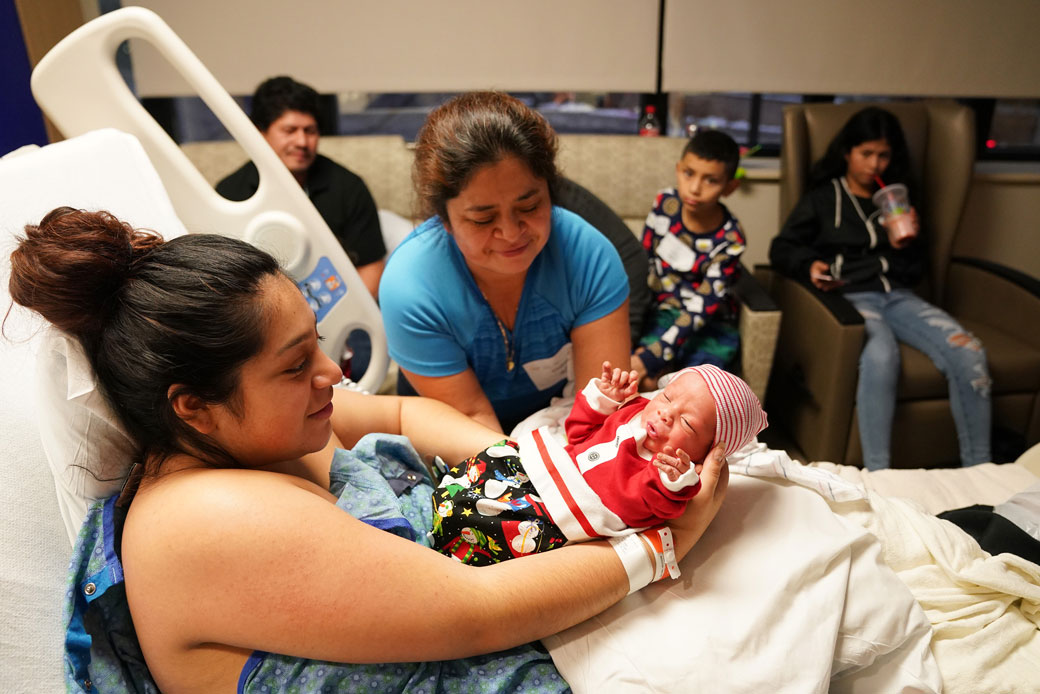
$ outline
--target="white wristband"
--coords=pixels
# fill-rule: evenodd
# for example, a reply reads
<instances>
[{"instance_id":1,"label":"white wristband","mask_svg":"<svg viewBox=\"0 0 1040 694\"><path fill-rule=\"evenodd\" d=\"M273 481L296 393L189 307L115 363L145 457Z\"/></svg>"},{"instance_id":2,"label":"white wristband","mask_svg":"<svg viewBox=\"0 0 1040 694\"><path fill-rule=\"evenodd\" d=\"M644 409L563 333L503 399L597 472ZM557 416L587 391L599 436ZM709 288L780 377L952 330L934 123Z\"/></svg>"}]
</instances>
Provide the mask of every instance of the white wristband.
<instances>
[{"instance_id":1,"label":"white wristband","mask_svg":"<svg viewBox=\"0 0 1040 694\"><path fill-rule=\"evenodd\" d=\"M610 537L608 541L622 562L629 580L629 595L652 582L654 578L655 568L647 552L647 545L637 532L628 535Z\"/></svg>"},{"instance_id":2,"label":"white wristband","mask_svg":"<svg viewBox=\"0 0 1040 694\"><path fill-rule=\"evenodd\" d=\"M665 577L676 579L680 576L680 572L675 555L673 538L670 529L666 526L661 526L639 533L642 537L652 547L654 560L654 575L653 582Z\"/></svg>"}]
</instances>

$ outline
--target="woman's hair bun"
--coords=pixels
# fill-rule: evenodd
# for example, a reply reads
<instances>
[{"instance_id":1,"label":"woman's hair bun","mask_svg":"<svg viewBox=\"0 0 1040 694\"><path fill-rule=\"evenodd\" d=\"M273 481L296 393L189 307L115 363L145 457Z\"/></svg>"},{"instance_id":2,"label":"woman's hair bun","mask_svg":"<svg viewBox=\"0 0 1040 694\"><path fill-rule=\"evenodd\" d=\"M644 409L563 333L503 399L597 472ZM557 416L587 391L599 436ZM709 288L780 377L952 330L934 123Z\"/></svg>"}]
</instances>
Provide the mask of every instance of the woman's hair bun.
<instances>
[{"instance_id":1,"label":"woman's hair bun","mask_svg":"<svg viewBox=\"0 0 1040 694\"><path fill-rule=\"evenodd\" d=\"M9 285L10 295L15 302L39 313L57 327L88 342L103 329L111 313L118 305L120 291L133 274L135 262L164 241L154 232L137 230L105 211L92 212L60 206L46 215L38 225L26 225L24 237L11 255L12 270Z\"/></svg>"}]
</instances>

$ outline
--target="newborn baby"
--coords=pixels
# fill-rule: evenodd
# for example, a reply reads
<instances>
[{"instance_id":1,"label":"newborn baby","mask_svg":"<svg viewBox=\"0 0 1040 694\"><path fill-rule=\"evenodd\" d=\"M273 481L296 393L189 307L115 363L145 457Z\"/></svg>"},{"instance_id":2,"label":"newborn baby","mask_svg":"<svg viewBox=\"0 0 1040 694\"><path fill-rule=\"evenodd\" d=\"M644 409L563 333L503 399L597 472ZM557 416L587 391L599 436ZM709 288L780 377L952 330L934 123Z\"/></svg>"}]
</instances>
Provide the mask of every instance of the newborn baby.
<instances>
[{"instance_id":1,"label":"newborn baby","mask_svg":"<svg viewBox=\"0 0 1040 694\"><path fill-rule=\"evenodd\" d=\"M520 438L519 444L505 441L450 469L434 494L435 517L434 546L441 551L473 564L493 563L532 552L549 550L571 541L613 536L658 524L682 514L686 504L700 489L699 466L711 450L722 445L724 456L743 447L768 425L759 401L743 380L709 364L680 370L653 399L637 395L638 377L634 371L622 371L605 362L601 378L592 379L578 396L565 424L569 444L563 446L542 428Z\"/></svg>"}]
</instances>

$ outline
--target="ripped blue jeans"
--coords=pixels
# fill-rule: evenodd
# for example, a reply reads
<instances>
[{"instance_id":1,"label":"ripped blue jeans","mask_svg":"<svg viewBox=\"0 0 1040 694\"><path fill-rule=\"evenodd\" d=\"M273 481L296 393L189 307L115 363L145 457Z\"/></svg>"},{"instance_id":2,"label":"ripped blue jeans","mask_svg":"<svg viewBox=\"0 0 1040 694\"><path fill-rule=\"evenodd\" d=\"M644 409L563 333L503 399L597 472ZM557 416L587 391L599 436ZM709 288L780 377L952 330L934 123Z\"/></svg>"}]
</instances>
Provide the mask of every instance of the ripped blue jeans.
<instances>
[{"instance_id":1,"label":"ripped blue jeans","mask_svg":"<svg viewBox=\"0 0 1040 694\"><path fill-rule=\"evenodd\" d=\"M990 461L991 414L990 379L985 351L981 343L945 312L922 299L909 290L896 290L891 292L857 292L844 295L864 317L866 341L860 357L856 404L865 467L872 469L889 468L891 434L900 364L898 342L904 342L927 355L947 379L952 413L956 425L962 466Z\"/></svg>"}]
</instances>

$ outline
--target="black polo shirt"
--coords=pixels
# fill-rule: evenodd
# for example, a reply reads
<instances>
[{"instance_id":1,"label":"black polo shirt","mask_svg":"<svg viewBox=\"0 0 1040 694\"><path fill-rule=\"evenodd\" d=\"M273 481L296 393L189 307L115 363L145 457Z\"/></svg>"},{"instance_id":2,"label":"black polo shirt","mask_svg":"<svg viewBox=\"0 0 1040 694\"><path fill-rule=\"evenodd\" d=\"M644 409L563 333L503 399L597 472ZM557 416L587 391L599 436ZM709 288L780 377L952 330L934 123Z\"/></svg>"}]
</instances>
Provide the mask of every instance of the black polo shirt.
<instances>
[{"instance_id":1,"label":"black polo shirt","mask_svg":"<svg viewBox=\"0 0 1040 694\"><path fill-rule=\"evenodd\" d=\"M360 267L382 259L386 254L375 203L364 181L346 168L319 154L307 172L306 192L309 198L337 238L355 267ZM225 198L236 201L246 200L256 192L259 182L258 170L252 162L247 163L219 182L215 189Z\"/></svg>"}]
</instances>

